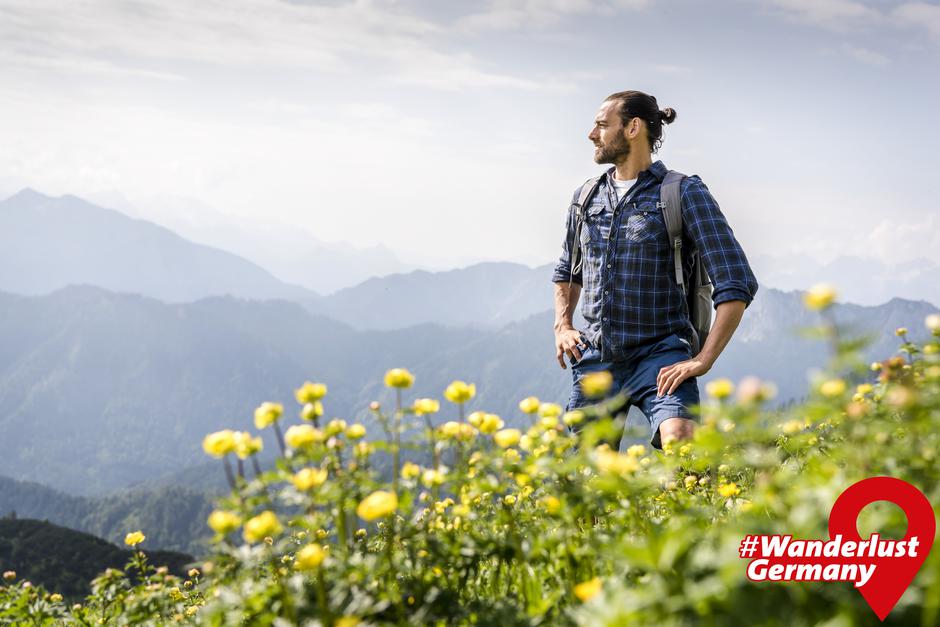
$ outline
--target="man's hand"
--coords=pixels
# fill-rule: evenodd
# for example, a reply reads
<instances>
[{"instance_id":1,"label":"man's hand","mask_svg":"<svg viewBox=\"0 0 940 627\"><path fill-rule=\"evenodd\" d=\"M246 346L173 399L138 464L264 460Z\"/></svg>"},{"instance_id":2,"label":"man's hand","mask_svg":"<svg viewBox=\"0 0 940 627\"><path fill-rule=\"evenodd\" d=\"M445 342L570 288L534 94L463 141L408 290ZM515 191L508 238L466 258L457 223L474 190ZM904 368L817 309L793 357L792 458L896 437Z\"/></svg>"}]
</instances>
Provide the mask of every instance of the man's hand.
<instances>
[{"instance_id":1,"label":"man's hand","mask_svg":"<svg viewBox=\"0 0 940 627\"><path fill-rule=\"evenodd\" d=\"M556 351L556 355L558 362L562 369L566 369L564 358L566 354L573 357L576 361L581 359L581 352L586 346L582 340L580 332L572 327L567 327L555 332Z\"/></svg>"},{"instance_id":2,"label":"man's hand","mask_svg":"<svg viewBox=\"0 0 940 627\"><path fill-rule=\"evenodd\" d=\"M683 381L691 377L697 377L706 374L710 369L712 364L697 356L696 357L673 364L660 369L657 379L657 396L661 396L664 394L672 394L679 386Z\"/></svg>"}]
</instances>

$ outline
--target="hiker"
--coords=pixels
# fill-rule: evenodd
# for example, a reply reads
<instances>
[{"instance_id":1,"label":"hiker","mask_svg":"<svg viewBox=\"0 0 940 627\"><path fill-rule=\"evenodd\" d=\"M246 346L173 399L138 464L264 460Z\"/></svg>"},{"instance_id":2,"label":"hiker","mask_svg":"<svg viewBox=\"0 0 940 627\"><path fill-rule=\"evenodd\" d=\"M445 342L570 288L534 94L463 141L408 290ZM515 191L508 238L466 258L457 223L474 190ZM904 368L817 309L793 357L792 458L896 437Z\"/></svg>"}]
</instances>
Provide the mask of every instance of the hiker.
<instances>
[{"instance_id":1,"label":"hiker","mask_svg":"<svg viewBox=\"0 0 940 627\"><path fill-rule=\"evenodd\" d=\"M566 355L572 366L573 385L566 411L589 404L578 383L586 373L607 370L613 375L612 395L622 390L649 420L651 445L661 450L663 441L691 438L697 416L690 410L700 402L696 378L708 372L729 341L759 287L745 255L714 198L699 177L670 172L662 162L650 159L662 144L663 126L676 120L675 109L660 110L655 98L637 90L614 93L602 102L588 139L595 145L594 159L597 164L613 164L604 174L577 188L568 211L563 252L553 272L555 311L554 331L558 362L564 370ZM587 326L580 331L573 326L573 312L583 291L582 314ZM709 331L712 306L715 310L715 320ZM577 434L583 424L572 427Z\"/></svg>"}]
</instances>

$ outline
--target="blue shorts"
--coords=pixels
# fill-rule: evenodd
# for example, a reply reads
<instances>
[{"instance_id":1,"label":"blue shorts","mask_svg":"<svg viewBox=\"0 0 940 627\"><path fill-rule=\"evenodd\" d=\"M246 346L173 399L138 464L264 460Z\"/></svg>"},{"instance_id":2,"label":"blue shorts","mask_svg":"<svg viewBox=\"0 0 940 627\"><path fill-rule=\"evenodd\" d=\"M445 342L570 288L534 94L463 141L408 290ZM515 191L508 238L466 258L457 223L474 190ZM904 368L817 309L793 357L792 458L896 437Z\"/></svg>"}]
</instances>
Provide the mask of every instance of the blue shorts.
<instances>
[{"instance_id":1,"label":"blue shorts","mask_svg":"<svg viewBox=\"0 0 940 627\"><path fill-rule=\"evenodd\" d=\"M566 411L578 408L598 401L585 398L579 380L587 373L608 370L614 378L610 396L622 391L628 396L630 404L638 407L649 421L651 432L650 443L654 448L661 449L659 426L667 419L677 417L699 420L691 409L701 403L696 378L692 377L683 381L673 393L657 397L657 377L661 368L691 358L691 346L675 332L632 348L624 361L601 361L600 349L581 338L588 347L582 351L581 359L576 361L572 357L568 357L572 373L573 385ZM583 423L572 428L577 433L584 427Z\"/></svg>"}]
</instances>

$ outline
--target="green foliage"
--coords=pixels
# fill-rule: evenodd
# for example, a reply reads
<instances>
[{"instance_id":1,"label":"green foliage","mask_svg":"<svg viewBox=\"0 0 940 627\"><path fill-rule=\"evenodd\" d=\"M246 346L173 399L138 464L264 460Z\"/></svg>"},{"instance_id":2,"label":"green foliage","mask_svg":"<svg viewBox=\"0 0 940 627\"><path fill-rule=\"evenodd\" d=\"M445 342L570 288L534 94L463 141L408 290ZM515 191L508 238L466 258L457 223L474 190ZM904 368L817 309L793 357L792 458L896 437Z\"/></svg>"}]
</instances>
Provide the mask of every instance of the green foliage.
<instances>
[{"instance_id":1,"label":"green foliage","mask_svg":"<svg viewBox=\"0 0 940 627\"><path fill-rule=\"evenodd\" d=\"M73 611L15 580L0 590L0 613L24 618L45 602L66 624L102 618L113 623L189 621L202 624L273 624L694 625L875 625L879 621L850 582L758 583L748 581L737 547L744 534L785 533L804 538L826 537L828 512L839 494L856 481L881 474L900 478L918 487L932 503L940 503L940 468L936 462L940 425L940 345L935 338L920 346L902 337L902 356L888 358L873 370L858 359L858 345L827 324L820 330L836 357L830 370L812 383L804 401L770 413L763 408L770 390L753 380L740 382L735 399L728 384L713 386L693 440L667 443L661 453L639 445L622 453L598 445L622 419L622 399L615 397L561 417L557 406L543 404L519 433L504 431L501 418L480 412L464 417L462 405L437 411L433 403L406 405L406 386L397 388L394 409L373 406L374 422L385 431L367 441L337 420L286 431L276 422L271 429L290 444L273 469L264 471L245 460L246 476L238 476L231 463L238 441L215 440L212 448L234 485L209 522L217 534L203 573L187 584L155 577L136 583L114 570L95 580L93 592L81 609ZM933 552L885 624L940 624L940 551ZM876 508L863 511L862 524L892 538L904 534L904 518ZM390 459L420 458L426 467L394 464L391 478L378 473L374 461L381 453ZM574 439L562 423L587 420L582 439ZM400 440L400 432L421 432L418 440ZM130 571L148 574L138 562Z\"/></svg>"}]
</instances>

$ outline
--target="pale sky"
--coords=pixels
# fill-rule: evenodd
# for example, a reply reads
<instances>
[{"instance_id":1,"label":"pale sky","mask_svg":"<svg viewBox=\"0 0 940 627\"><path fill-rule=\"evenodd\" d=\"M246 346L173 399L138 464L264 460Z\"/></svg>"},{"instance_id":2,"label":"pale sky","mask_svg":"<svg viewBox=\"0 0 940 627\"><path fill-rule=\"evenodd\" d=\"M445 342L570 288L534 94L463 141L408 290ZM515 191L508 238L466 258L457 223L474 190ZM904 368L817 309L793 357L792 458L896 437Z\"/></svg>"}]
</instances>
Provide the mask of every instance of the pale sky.
<instances>
[{"instance_id":1,"label":"pale sky","mask_svg":"<svg viewBox=\"0 0 940 627\"><path fill-rule=\"evenodd\" d=\"M179 0L0 1L0 195L28 186L48 194L118 192L131 199L166 193L196 199L227 213L301 225L321 238L443 257L484 257L538 265L558 259L565 212L574 187L598 171L587 136L598 105L611 91L644 90L679 113L658 156L670 167L701 176L714 194L748 254L832 256L857 254L898 261L923 256L940 262L939 161L940 3L839 0L493 0L486 2Z\"/></svg>"}]
</instances>

